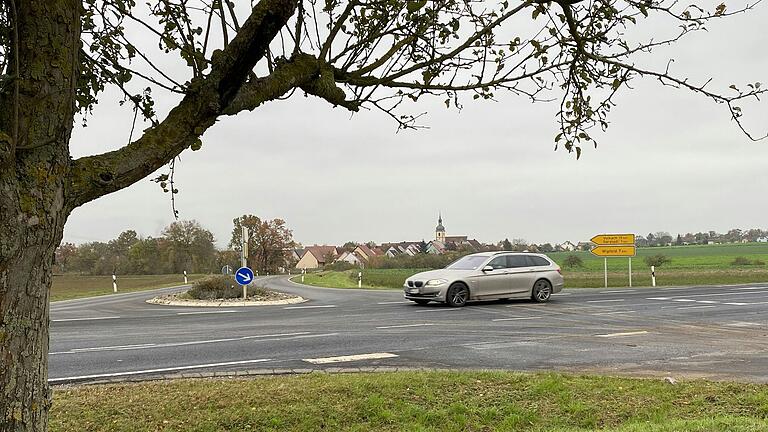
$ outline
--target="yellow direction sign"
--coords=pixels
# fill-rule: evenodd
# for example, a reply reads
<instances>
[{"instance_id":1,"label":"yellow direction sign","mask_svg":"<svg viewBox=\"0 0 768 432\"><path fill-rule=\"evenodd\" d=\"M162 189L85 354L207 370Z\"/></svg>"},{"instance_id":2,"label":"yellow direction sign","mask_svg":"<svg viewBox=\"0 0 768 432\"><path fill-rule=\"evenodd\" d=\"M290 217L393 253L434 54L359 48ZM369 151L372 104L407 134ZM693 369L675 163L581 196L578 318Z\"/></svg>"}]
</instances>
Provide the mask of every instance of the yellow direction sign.
<instances>
[{"instance_id":1,"label":"yellow direction sign","mask_svg":"<svg viewBox=\"0 0 768 432\"><path fill-rule=\"evenodd\" d=\"M607 245L611 246L616 245L635 245L635 234L601 234L592 238L591 241L597 245Z\"/></svg>"},{"instance_id":2,"label":"yellow direction sign","mask_svg":"<svg viewBox=\"0 0 768 432\"><path fill-rule=\"evenodd\" d=\"M601 257L632 257L636 255L636 246L597 246L592 248L590 252L595 255Z\"/></svg>"}]
</instances>

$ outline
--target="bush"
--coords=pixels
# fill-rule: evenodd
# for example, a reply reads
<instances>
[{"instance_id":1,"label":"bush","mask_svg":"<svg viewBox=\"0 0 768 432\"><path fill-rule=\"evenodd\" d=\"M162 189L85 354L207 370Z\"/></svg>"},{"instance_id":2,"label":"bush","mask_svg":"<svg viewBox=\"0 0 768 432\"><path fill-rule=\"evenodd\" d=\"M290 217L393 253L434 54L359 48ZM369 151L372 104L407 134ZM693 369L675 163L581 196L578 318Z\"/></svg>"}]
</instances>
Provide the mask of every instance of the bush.
<instances>
[{"instance_id":1,"label":"bush","mask_svg":"<svg viewBox=\"0 0 768 432\"><path fill-rule=\"evenodd\" d=\"M199 280L194 283L192 287L187 293L191 298L201 300L227 299L242 298L242 288L235 282L231 276L220 275L216 275Z\"/></svg>"},{"instance_id":2,"label":"bush","mask_svg":"<svg viewBox=\"0 0 768 432\"><path fill-rule=\"evenodd\" d=\"M659 254L651 256L645 256L644 261L649 267L653 266L660 267L668 263L672 260L666 256L662 254Z\"/></svg>"},{"instance_id":3,"label":"bush","mask_svg":"<svg viewBox=\"0 0 768 432\"><path fill-rule=\"evenodd\" d=\"M735 260L731 262L731 265L737 266L748 265L754 265L761 266L766 264L762 261L758 259L752 260L749 259L743 256L739 256L734 259Z\"/></svg>"},{"instance_id":4,"label":"bush","mask_svg":"<svg viewBox=\"0 0 768 432\"><path fill-rule=\"evenodd\" d=\"M576 255L569 255L564 259L563 264L563 266L567 268L574 268L579 267L579 268L583 267L583 262L581 258Z\"/></svg>"}]
</instances>

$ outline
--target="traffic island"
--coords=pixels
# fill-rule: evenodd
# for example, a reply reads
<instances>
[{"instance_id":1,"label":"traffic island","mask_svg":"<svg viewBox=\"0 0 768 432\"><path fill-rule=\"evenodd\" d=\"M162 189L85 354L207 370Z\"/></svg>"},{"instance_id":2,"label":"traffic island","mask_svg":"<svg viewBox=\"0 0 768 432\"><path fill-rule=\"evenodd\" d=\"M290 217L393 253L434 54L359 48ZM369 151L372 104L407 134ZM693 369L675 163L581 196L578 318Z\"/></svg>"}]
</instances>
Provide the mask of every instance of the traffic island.
<instances>
[{"instance_id":1,"label":"traffic island","mask_svg":"<svg viewBox=\"0 0 768 432\"><path fill-rule=\"evenodd\" d=\"M225 276L212 276L197 282L186 292L163 295L147 300L147 303L172 306L209 307L231 307L254 306L283 305L301 303L307 300L299 296L275 291L257 286L248 286L246 290L237 285L232 284L231 278Z\"/></svg>"}]
</instances>

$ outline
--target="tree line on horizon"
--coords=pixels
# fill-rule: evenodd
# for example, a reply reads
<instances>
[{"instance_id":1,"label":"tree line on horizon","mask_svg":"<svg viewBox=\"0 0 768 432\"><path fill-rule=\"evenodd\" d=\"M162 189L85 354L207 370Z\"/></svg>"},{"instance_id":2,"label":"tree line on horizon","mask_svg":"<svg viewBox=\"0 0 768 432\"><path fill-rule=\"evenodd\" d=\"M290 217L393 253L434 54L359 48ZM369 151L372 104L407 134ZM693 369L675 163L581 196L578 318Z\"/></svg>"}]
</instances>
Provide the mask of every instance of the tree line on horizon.
<instances>
[{"instance_id":1,"label":"tree line on horizon","mask_svg":"<svg viewBox=\"0 0 768 432\"><path fill-rule=\"evenodd\" d=\"M247 226L250 232L247 262L251 268L262 273L273 273L285 268L290 264L287 252L295 246L291 232L282 219L264 220L252 215L244 215L233 220L234 227L228 250L216 248L214 234L195 220L182 220L171 223L157 236L140 237L135 230L125 230L114 239L104 242L94 241L80 244L64 243L56 249L54 273L59 274L105 275L118 274L170 274L186 272L190 274L218 273L226 265L237 269L241 263L241 226Z\"/></svg>"}]
</instances>

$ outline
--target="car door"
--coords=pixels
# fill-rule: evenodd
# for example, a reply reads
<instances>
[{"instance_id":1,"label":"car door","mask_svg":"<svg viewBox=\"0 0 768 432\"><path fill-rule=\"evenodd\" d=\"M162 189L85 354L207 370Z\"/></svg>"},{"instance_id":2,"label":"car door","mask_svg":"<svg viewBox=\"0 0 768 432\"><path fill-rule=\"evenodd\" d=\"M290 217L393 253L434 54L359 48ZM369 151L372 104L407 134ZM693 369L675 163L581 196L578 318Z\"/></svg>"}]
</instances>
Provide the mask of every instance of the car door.
<instances>
[{"instance_id":1,"label":"car door","mask_svg":"<svg viewBox=\"0 0 768 432\"><path fill-rule=\"evenodd\" d=\"M508 274L509 284L511 288L511 294L516 295L525 296L529 295L535 281L535 274L531 271L532 269L526 255L518 254L513 255L508 255L507 258Z\"/></svg>"},{"instance_id":2,"label":"car door","mask_svg":"<svg viewBox=\"0 0 768 432\"><path fill-rule=\"evenodd\" d=\"M506 256L498 256L491 260L485 267L491 266L493 271L484 271L477 277L476 290L475 296L479 298L489 298L504 295L510 292L511 288L509 284L509 279Z\"/></svg>"}]
</instances>

